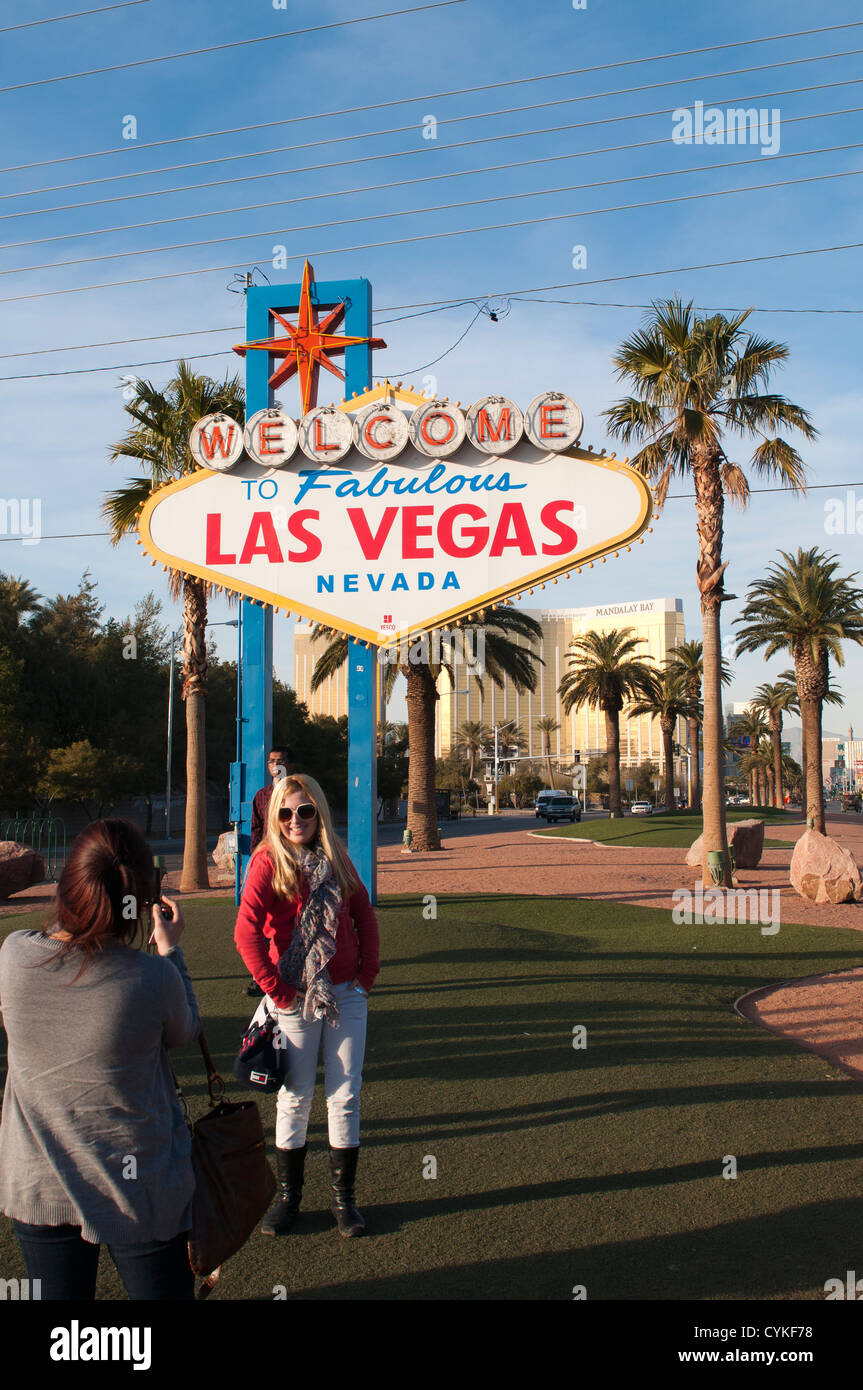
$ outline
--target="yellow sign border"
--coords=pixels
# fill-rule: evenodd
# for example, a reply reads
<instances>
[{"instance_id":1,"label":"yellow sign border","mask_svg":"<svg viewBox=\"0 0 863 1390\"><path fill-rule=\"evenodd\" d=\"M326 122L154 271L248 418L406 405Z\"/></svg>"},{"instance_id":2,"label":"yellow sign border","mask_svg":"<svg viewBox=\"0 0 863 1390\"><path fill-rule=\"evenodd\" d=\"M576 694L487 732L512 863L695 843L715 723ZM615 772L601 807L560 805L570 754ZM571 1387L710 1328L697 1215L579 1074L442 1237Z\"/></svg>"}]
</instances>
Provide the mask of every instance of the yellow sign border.
<instances>
[{"instance_id":1,"label":"yellow sign border","mask_svg":"<svg viewBox=\"0 0 863 1390\"><path fill-rule=\"evenodd\" d=\"M613 456L601 456L580 448L562 451L560 457L569 457L626 476L635 483L643 498L638 522L605 543L582 552L577 551L550 566L452 607L416 626L407 627L387 636L387 645L413 633L430 632L451 622L478 614L481 610L559 578L632 544L648 529L654 510L653 495L645 478L625 462ZM195 485L214 475L214 471L202 468L152 494L144 505L138 524L140 543L153 562L184 574L193 575L216 587L318 623L372 645L383 645L380 632L357 624L340 621L332 614L221 573L168 554L155 545L150 529L150 519L155 508L169 495ZM348 413L386 395L414 403L425 401L425 397L394 387L388 382L335 407Z\"/></svg>"}]
</instances>

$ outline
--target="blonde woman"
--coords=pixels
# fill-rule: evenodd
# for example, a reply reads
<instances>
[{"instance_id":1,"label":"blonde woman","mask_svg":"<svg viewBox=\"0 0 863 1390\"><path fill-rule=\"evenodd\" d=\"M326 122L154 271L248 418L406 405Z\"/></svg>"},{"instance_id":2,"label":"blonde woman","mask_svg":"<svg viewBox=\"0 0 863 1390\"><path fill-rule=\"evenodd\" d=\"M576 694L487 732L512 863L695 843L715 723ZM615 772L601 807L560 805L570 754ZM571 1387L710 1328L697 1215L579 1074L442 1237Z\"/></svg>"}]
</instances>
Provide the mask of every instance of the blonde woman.
<instances>
[{"instance_id":1,"label":"blonde woman","mask_svg":"<svg viewBox=\"0 0 863 1390\"><path fill-rule=\"evenodd\" d=\"M323 1052L333 1198L331 1208L342 1237L363 1235L365 1223L355 1205L354 1190L359 1144L359 1100L366 1033L368 995L379 971L378 925L369 897L333 828L328 804L320 785L308 775L294 774L275 784L270 800L264 836L251 857L235 930L235 943L244 963L266 996L259 1011L274 1007L289 1050L289 1083L278 1091L276 1129L278 1197L262 1226L263 1233L279 1236L291 1230L297 1220L303 1184L307 1129L321 1044Z\"/></svg>"}]
</instances>

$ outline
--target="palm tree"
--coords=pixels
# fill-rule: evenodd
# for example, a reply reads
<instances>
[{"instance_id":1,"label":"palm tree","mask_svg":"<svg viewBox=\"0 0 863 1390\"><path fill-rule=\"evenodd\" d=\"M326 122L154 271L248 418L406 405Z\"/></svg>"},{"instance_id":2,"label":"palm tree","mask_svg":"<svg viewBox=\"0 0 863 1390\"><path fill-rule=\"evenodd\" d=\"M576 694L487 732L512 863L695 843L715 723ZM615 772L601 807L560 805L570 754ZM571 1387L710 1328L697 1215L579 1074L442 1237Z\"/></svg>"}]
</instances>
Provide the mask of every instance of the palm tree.
<instances>
[{"instance_id":1,"label":"palm tree","mask_svg":"<svg viewBox=\"0 0 863 1390\"><path fill-rule=\"evenodd\" d=\"M703 657L703 642L696 640L680 643L669 650L664 665L671 675L681 677L685 682L694 710L701 705L704 668ZM689 809L698 809L701 799L700 756L700 745L701 719L697 713L692 713L687 720L691 767ZM732 678L730 666L723 656L721 660L721 680L724 685L729 684Z\"/></svg>"},{"instance_id":2,"label":"palm tree","mask_svg":"<svg viewBox=\"0 0 863 1390\"><path fill-rule=\"evenodd\" d=\"M787 712L796 714L802 718L797 685L796 672L791 668L780 673L778 680L780 684L789 688L792 696ZM805 770L807 765L806 732L801 721L801 769L802 775L799 780L801 802L804 818L806 818L806 781ZM832 685L824 699L823 704L828 704L840 707L844 705L844 697L838 687Z\"/></svg>"},{"instance_id":3,"label":"palm tree","mask_svg":"<svg viewBox=\"0 0 863 1390\"><path fill-rule=\"evenodd\" d=\"M749 586L745 608L737 623L741 630L737 646L738 653L765 648L765 660L781 650L790 650L793 656L798 697L806 745L805 783L807 825L825 835L825 822L822 773L822 706L830 690L829 663L831 655L839 666L844 664L842 641L852 641L863 645L863 591L852 586L857 574L837 578L838 556L829 556L814 547L794 553L779 551L783 563L770 565L765 579Z\"/></svg>"},{"instance_id":4,"label":"palm tree","mask_svg":"<svg viewBox=\"0 0 863 1390\"><path fill-rule=\"evenodd\" d=\"M753 710L762 714L769 722L772 745L774 793L774 805L781 808L784 804L782 753L783 714L797 705L796 689L781 681L775 684L764 683L755 691L751 704Z\"/></svg>"},{"instance_id":5,"label":"palm tree","mask_svg":"<svg viewBox=\"0 0 863 1390\"><path fill-rule=\"evenodd\" d=\"M775 774L773 764L772 745L768 739L762 739L748 751L741 762L744 771L751 774L754 791L752 802L759 807L771 805Z\"/></svg>"},{"instance_id":6,"label":"palm tree","mask_svg":"<svg viewBox=\"0 0 863 1390\"><path fill-rule=\"evenodd\" d=\"M750 798L753 804L761 804L761 773L762 763L755 755L770 730L764 715L751 704L746 712L732 717L729 721L726 749L738 757L742 770L748 775Z\"/></svg>"},{"instance_id":7,"label":"palm tree","mask_svg":"<svg viewBox=\"0 0 863 1390\"><path fill-rule=\"evenodd\" d=\"M728 458L722 443L724 432L760 438L751 462L757 473L798 492L805 488L804 464L796 450L774 431L788 427L812 440L816 434L806 410L767 390L771 369L788 358L787 346L742 331L750 310L728 318L720 314L701 317L693 313L693 304L676 300L654 303L644 329L625 341L613 359L620 379L628 379L636 394L617 402L605 413L614 437L643 444L632 465L656 481L657 504L662 507L673 475L690 476L694 487L698 544L697 579L701 599L704 672L703 880L709 884L708 857L711 852L722 852L725 884L731 886L723 781L720 612L722 602L733 596L724 592L722 551L724 496L745 505L750 490L743 470Z\"/></svg>"},{"instance_id":8,"label":"palm tree","mask_svg":"<svg viewBox=\"0 0 863 1390\"><path fill-rule=\"evenodd\" d=\"M474 778L475 767L477 758L481 756L483 748L487 743L490 736L490 731L487 725L478 721L464 721L459 728L459 740L456 749L458 756L467 758L469 766L468 781L472 782Z\"/></svg>"},{"instance_id":9,"label":"palm tree","mask_svg":"<svg viewBox=\"0 0 863 1390\"><path fill-rule=\"evenodd\" d=\"M644 660L633 656L643 639L633 636L634 628L628 627L603 633L589 632L571 642L569 661L572 670L561 679L558 689L564 713L569 713L572 708L584 705L601 708L605 716L609 794L609 810L612 817L621 816L619 718L625 702L650 693L653 673Z\"/></svg>"},{"instance_id":10,"label":"palm tree","mask_svg":"<svg viewBox=\"0 0 863 1390\"><path fill-rule=\"evenodd\" d=\"M128 480L127 485L107 494L102 507L114 545L136 530L141 509L152 492L199 469L187 446L194 422L206 415L220 412L241 423L244 417L244 392L238 376L217 383L208 377L193 373L188 363L180 361L174 378L162 392L149 382L138 379L134 396L124 407L135 423L110 450L110 459L131 458L141 465L142 476ZM206 636L207 602L214 590L206 581L180 571L168 570L171 598L183 601L184 648L182 694L185 703L187 740L185 836L181 886L183 892L209 887L206 852L206 760L205 721L207 674Z\"/></svg>"},{"instance_id":11,"label":"palm tree","mask_svg":"<svg viewBox=\"0 0 863 1390\"><path fill-rule=\"evenodd\" d=\"M447 658L435 663L429 659L428 644L421 641L410 646L407 663L400 668L407 679L409 754L407 829L411 831L413 848L418 851L439 851L441 847L437 821L434 744L437 685L441 672L446 669L454 688L456 669ZM450 628L481 625L485 635L485 673L497 687L502 687L507 677L519 692L536 688L536 664L542 660L532 647L518 644L514 639L522 637L529 643L542 638L542 628L534 619L506 604L483 610L467 619L449 624ZM326 636L331 638L329 645L315 664L311 685L314 690L347 659L348 643L346 637L334 637L332 631L319 626L313 630L312 640ZM387 679L395 679L398 667L394 664L387 667ZM475 674L474 678L481 690L481 678Z\"/></svg>"},{"instance_id":12,"label":"palm tree","mask_svg":"<svg viewBox=\"0 0 863 1390\"><path fill-rule=\"evenodd\" d=\"M0 606L9 614L14 615L17 625L23 615L38 608L42 597L27 581L22 578L0 573Z\"/></svg>"},{"instance_id":13,"label":"palm tree","mask_svg":"<svg viewBox=\"0 0 863 1390\"><path fill-rule=\"evenodd\" d=\"M673 739L675 726L679 719L700 719L701 710L700 703L694 700L689 691L688 681L682 676L673 674L667 667L660 672L653 672L649 688L630 710L628 717L633 718L647 714L659 720L663 745L665 796L665 803L668 810L674 810L674 791Z\"/></svg>"},{"instance_id":14,"label":"palm tree","mask_svg":"<svg viewBox=\"0 0 863 1390\"><path fill-rule=\"evenodd\" d=\"M560 723L551 715L541 717L534 726L543 735L543 754L545 758L550 789L554 789L554 782L551 763L551 735L560 729Z\"/></svg>"}]
</instances>

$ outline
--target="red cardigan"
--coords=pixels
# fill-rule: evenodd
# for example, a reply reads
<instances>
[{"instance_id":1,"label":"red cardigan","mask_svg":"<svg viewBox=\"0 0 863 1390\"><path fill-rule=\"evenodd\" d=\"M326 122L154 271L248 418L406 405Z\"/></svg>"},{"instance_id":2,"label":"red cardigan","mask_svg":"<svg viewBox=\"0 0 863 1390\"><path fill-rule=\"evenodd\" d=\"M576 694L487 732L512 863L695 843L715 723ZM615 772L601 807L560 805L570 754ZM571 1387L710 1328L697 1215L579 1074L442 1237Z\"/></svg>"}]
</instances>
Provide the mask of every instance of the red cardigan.
<instances>
[{"instance_id":1,"label":"red cardigan","mask_svg":"<svg viewBox=\"0 0 863 1390\"><path fill-rule=\"evenodd\" d=\"M234 934L235 944L247 968L257 983L280 1009L292 1007L297 991L287 985L275 968L280 957L289 945L297 924L299 911L309 895L308 883L302 876L300 898L277 898L272 889L273 865L268 851L260 851L250 861ZM365 887L360 883L347 902L343 902L338 921L336 950L328 965L331 982L335 985L354 979L369 993L379 971L378 924Z\"/></svg>"}]
</instances>

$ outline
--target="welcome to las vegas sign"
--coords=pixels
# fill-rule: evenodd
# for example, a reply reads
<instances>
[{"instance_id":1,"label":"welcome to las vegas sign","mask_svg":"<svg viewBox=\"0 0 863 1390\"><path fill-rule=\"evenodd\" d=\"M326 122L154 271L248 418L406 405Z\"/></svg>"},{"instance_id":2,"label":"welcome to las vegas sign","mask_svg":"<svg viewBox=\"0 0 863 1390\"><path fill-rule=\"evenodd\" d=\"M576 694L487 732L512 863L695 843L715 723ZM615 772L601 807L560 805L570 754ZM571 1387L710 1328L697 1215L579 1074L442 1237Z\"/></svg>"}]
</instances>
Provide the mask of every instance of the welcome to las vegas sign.
<instances>
[{"instance_id":1,"label":"welcome to las vegas sign","mask_svg":"<svg viewBox=\"0 0 863 1390\"><path fill-rule=\"evenodd\" d=\"M623 461L577 447L583 419L574 401L560 392L546 392L522 412L514 402L490 396L467 410L387 383L335 406L314 408L297 423L276 409L258 412L244 429L221 416L198 422L189 442L201 470L160 490L147 501L138 524L142 546L157 562L376 644L444 626L630 546L650 525L653 498L646 481Z\"/></svg>"}]
</instances>

